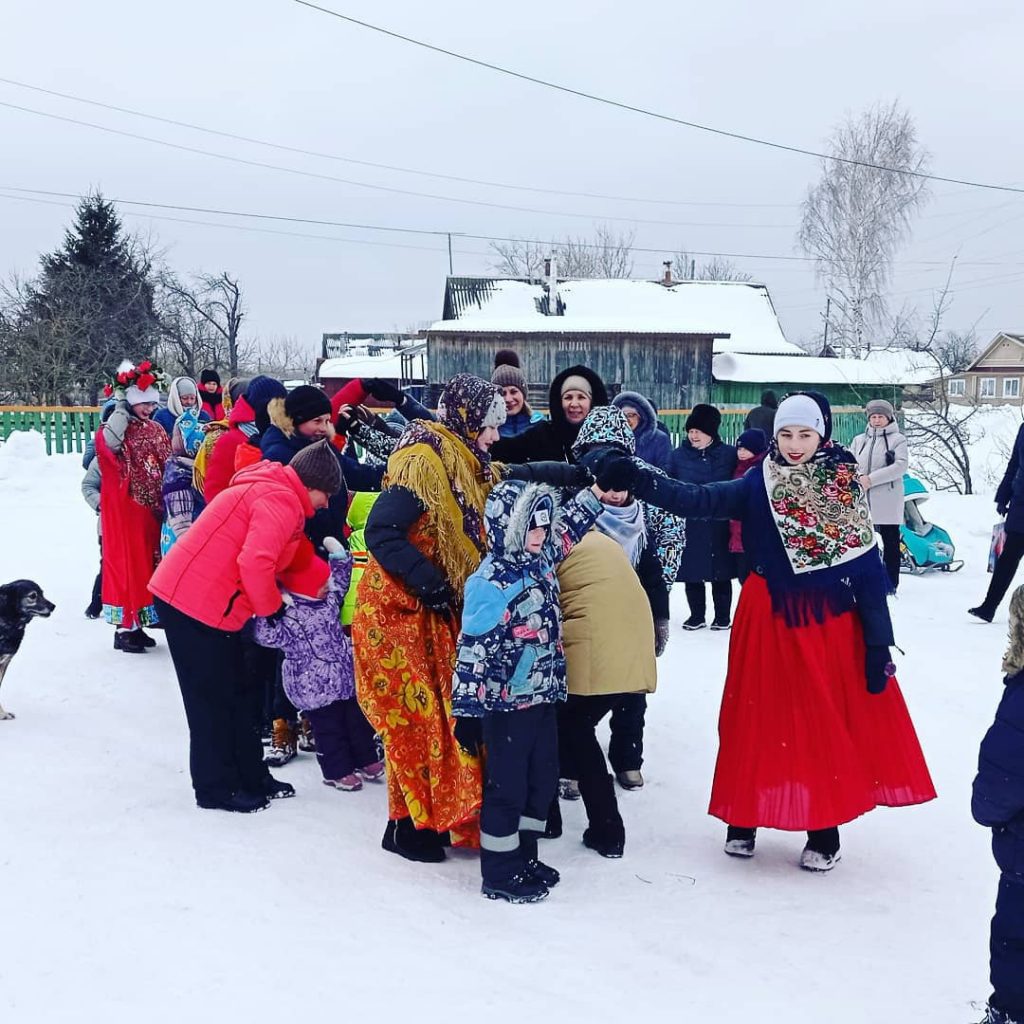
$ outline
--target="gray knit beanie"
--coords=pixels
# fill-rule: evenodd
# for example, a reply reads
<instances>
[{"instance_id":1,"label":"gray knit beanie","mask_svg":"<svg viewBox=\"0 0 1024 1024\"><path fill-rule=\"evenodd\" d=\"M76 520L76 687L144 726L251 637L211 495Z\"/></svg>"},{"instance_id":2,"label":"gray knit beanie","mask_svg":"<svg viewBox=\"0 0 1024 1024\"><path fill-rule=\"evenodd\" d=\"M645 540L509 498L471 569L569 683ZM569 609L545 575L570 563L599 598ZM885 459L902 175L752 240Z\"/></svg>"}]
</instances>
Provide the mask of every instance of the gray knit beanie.
<instances>
[{"instance_id":1,"label":"gray knit beanie","mask_svg":"<svg viewBox=\"0 0 1024 1024\"><path fill-rule=\"evenodd\" d=\"M890 423L897 419L893 405L889 402L883 399L875 399L870 401L866 405L866 415L869 417L875 414L885 415Z\"/></svg>"},{"instance_id":2,"label":"gray knit beanie","mask_svg":"<svg viewBox=\"0 0 1024 1024\"><path fill-rule=\"evenodd\" d=\"M496 367L491 376L491 382L500 387L514 386L524 395L527 396L527 387L524 374L520 368L507 364L503 364Z\"/></svg>"},{"instance_id":3,"label":"gray knit beanie","mask_svg":"<svg viewBox=\"0 0 1024 1024\"><path fill-rule=\"evenodd\" d=\"M307 446L292 457L290 464L305 487L322 491L331 496L339 493L343 485L343 477L338 459L331 444L326 438Z\"/></svg>"}]
</instances>

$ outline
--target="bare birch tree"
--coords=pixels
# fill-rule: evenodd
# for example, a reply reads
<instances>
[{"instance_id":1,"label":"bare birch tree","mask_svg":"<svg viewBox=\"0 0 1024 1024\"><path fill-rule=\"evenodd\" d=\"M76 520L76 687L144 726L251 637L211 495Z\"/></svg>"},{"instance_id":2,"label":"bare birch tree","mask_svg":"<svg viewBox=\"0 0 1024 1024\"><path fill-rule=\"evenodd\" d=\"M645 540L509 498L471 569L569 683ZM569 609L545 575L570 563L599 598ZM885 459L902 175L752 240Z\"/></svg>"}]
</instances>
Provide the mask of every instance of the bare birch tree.
<instances>
[{"instance_id":1,"label":"bare birch tree","mask_svg":"<svg viewBox=\"0 0 1024 1024\"><path fill-rule=\"evenodd\" d=\"M751 275L743 271L731 261L723 257L713 257L712 259L699 261L683 247L673 255L672 261L674 275L680 280L699 280L748 282L753 280Z\"/></svg>"},{"instance_id":2,"label":"bare birch tree","mask_svg":"<svg viewBox=\"0 0 1024 1024\"><path fill-rule=\"evenodd\" d=\"M830 325L837 347L858 357L869 347L870 333L884 321L893 256L900 245L908 238L913 216L928 199L927 180L914 175L928 170L929 154L918 142L915 122L895 101L891 105L873 107L855 118L850 117L836 129L829 143L830 160L822 160L820 181L810 188L803 203L798 240L803 251L815 259L817 276L825 285L836 314Z\"/></svg>"}]
</instances>

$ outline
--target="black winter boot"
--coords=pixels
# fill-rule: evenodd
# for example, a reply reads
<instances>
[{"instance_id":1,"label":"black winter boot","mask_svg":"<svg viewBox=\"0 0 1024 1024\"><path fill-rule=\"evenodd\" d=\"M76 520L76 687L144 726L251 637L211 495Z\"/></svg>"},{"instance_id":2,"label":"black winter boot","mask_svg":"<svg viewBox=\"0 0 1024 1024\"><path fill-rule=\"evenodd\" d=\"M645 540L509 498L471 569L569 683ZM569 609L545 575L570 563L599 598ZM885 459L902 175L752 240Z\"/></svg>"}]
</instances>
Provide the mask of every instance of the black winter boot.
<instances>
[{"instance_id":1,"label":"black winter boot","mask_svg":"<svg viewBox=\"0 0 1024 1024\"><path fill-rule=\"evenodd\" d=\"M481 888L481 894L489 899L495 900L502 899L515 904L539 902L549 896L549 889L538 878L528 875L524 869L502 882L483 882Z\"/></svg>"},{"instance_id":2,"label":"black winter boot","mask_svg":"<svg viewBox=\"0 0 1024 1024\"><path fill-rule=\"evenodd\" d=\"M416 829L410 817L406 817L389 823L382 840L382 848L414 862L437 863L446 860L439 834L430 829Z\"/></svg>"},{"instance_id":3,"label":"black winter boot","mask_svg":"<svg viewBox=\"0 0 1024 1024\"><path fill-rule=\"evenodd\" d=\"M724 852L731 856L749 858L754 856L756 835L756 829L750 828L743 828L729 825L727 829L727 835Z\"/></svg>"},{"instance_id":4,"label":"black winter boot","mask_svg":"<svg viewBox=\"0 0 1024 1024\"><path fill-rule=\"evenodd\" d=\"M253 794L242 791L238 791L225 798L212 800L206 799L201 800L197 798L197 806L203 809L216 809L230 812L243 813L253 813L265 810L269 805L269 800L262 794Z\"/></svg>"},{"instance_id":5,"label":"black winter boot","mask_svg":"<svg viewBox=\"0 0 1024 1024\"><path fill-rule=\"evenodd\" d=\"M839 831L837 827L825 829L808 831L808 841L801 855L800 866L805 870L817 872L826 872L832 870L841 858Z\"/></svg>"},{"instance_id":6,"label":"black winter boot","mask_svg":"<svg viewBox=\"0 0 1024 1024\"><path fill-rule=\"evenodd\" d=\"M115 632L113 644L114 649L126 653L145 653L147 649L145 645L139 642L133 631L117 630Z\"/></svg>"},{"instance_id":7,"label":"black winter boot","mask_svg":"<svg viewBox=\"0 0 1024 1024\"><path fill-rule=\"evenodd\" d=\"M544 863L538 859L538 844L537 833L531 832L520 832L519 836L521 856L522 855L526 874L535 880L540 881L549 889L553 888L560 880L560 874L556 869Z\"/></svg>"}]
</instances>

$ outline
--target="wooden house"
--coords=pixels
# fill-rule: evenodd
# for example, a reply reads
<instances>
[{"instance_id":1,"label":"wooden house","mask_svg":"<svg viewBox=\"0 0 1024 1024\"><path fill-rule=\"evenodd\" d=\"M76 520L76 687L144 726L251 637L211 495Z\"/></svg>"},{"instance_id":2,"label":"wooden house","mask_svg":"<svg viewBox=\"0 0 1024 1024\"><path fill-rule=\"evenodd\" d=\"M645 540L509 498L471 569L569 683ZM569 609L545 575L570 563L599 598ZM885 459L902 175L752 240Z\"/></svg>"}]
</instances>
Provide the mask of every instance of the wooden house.
<instances>
[{"instance_id":1,"label":"wooden house","mask_svg":"<svg viewBox=\"0 0 1024 1024\"><path fill-rule=\"evenodd\" d=\"M450 377L460 371L490 377L495 351L508 347L518 352L534 407L546 408L549 381L560 371L578 362L589 366L604 379L612 395L623 389L638 390L651 398L665 414L713 400L712 359L715 352L738 351L781 353L800 351L785 340L766 288L762 285L734 282L684 281L657 282L618 279L548 280L448 277L442 319L427 331L429 394L433 399Z\"/></svg>"},{"instance_id":2,"label":"wooden house","mask_svg":"<svg viewBox=\"0 0 1024 1024\"><path fill-rule=\"evenodd\" d=\"M945 377L944 381L936 379L935 386L940 387L944 385L949 399L956 404L1006 405L1020 407L1024 404L1024 386L1024 334L999 332L989 344L964 372Z\"/></svg>"}]
</instances>

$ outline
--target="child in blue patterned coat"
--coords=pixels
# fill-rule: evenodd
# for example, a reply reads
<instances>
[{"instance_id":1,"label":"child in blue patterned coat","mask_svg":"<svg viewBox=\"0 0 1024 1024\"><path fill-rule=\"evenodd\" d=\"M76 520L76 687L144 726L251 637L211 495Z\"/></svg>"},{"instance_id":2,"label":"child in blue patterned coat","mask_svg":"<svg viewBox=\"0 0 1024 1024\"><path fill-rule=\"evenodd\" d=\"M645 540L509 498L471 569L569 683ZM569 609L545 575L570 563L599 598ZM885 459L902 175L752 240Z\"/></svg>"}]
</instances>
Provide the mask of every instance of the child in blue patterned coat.
<instances>
[{"instance_id":1,"label":"child in blue patterned coat","mask_svg":"<svg viewBox=\"0 0 1024 1024\"><path fill-rule=\"evenodd\" d=\"M507 480L492 489L485 508L488 554L466 583L452 699L456 739L469 753L476 754L482 740L487 752L481 824L482 894L518 903L542 900L559 880L558 872L537 860L537 836L543 831L558 779L556 704L566 699L567 688L556 567L593 524L602 509L596 487L582 492L559 509L558 492L544 485Z\"/></svg>"}]
</instances>

